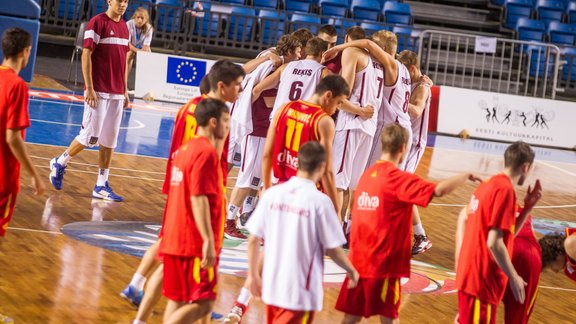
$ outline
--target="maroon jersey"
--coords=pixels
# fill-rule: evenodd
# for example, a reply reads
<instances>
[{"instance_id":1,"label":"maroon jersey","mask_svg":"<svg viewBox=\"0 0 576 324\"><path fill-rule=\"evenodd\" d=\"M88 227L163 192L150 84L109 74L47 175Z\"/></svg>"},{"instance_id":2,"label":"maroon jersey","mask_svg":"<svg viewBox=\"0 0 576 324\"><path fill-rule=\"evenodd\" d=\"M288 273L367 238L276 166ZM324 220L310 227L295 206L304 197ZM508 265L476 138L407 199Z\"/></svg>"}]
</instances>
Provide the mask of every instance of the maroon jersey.
<instances>
[{"instance_id":1,"label":"maroon jersey","mask_svg":"<svg viewBox=\"0 0 576 324\"><path fill-rule=\"evenodd\" d=\"M253 103L251 107L252 111L252 116L253 130L250 135L258 137L266 137L267 132L270 125L270 115L272 111L274 100L277 94L278 89L276 88L263 91L258 99ZM267 101L273 105L268 106Z\"/></svg>"},{"instance_id":2,"label":"maroon jersey","mask_svg":"<svg viewBox=\"0 0 576 324\"><path fill-rule=\"evenodd\" d=\"M336 57L324 63L324 64L328 70L334 74L340 74L342 67L341 58L342 60L342 52L339 52Z\"/></svg>"}]
</instances>

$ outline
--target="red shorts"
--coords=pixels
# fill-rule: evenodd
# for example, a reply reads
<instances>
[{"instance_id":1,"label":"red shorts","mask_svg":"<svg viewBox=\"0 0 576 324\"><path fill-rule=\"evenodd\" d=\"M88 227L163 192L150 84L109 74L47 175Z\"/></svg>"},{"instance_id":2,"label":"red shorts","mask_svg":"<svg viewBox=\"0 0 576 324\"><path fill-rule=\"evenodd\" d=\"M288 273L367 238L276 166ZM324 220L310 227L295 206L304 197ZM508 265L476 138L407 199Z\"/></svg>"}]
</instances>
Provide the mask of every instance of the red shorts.
<instances>
[{"instance_id":1,"label":"red shorts","mask_svg":"<svg viewBox=\"0 0 576 324\"><path fill-rule=\"evenodd\" d=\"M474 296L458 291L458 305L459 323L466 324L496 324L496 315L497 305L493 305L488 303L483 302Z\"/></svg>"},{"instance_id":2,"label":"red shorts","mask_svg":"<svg viewBox=\"0 0 576 324\"><path fill-rule=\"evenodd\" d=\"M17 193L15 192L13 193L3 193L0 197L0 237L6 236L5 235L14 211L16 201Z\"/></svg>"},{"instance_id":3,"label":"red shorts","mask_svg":"<svg viewBox=\"0 0 576 324\"><path fill-rule=\"evenodd\" d=\"M349 279L346 277L339 294L335 308L338 310L350 315L366 317L370 317L374 315L378 315L393 319L399 318L399 310L401 298L401 291L400 278L382 278L378 279L366 278L360 278L358 284L355 288L349 289L347 287Z\"/></svg>"},{"instance_id":4,"label":"red shorts","mask_svg":"<svg viewBox=\"0 0 576 324\"><path fill-rule=\"evenodd\" d=\"M314 311L300 311L290 310L269 305L267 305L266 308L267 324L281 324L300 323L305 324L312 323L314 318Z\"/></svg>"},{"instance_id":5,"label":"red shorts","mask_svg":"<svg viewBox=\"0 0 576 324\"><path fill-rule=\"evenodd\" d=\"M216 300L217 292L217 281L218 257L213 268L204 269L200 267L201 257L183 257L163 254L164 268L163 293L168 299L179 302L189 303L193 303L199 300Z\"/></svg>"}]
</instances>

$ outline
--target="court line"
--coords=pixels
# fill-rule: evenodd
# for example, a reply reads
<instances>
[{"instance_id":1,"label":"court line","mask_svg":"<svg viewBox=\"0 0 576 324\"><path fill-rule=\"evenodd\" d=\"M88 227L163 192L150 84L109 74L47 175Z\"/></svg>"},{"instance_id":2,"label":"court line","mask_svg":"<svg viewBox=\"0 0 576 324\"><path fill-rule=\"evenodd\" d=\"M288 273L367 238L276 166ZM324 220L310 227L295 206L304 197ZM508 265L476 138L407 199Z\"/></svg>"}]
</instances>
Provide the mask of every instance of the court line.
<instances>
[{"instance_id":1,"label":"court line","mask_svg":"<svg viewBox=\"0 0 576 324\"><path fill-rule=\"evenodd\" d=\"M143 105L131 102L129 108L123 108L125 109L140 110L145 111L147 110L159 112L178 113L179 107L170 108L166 107L158 107L150 105ZM41 99L32 97L28 100L33 101L49 103L55 103L59 102L60 104L67 105L71 105L78 106L84 108L84 103L80 101L67 101L60 99L53 98L53 100L42 98ZM154 114L157 115L159 114Z\"/></svg>"},{"instance_id":2,"label":"court line","mask_svg":"<svg viewBox=\"0 0 576 324\"><path fill-rule=\"evenodd\" d=\"M124 168L110 167L110 169L114 170L131 171L145 173L158 174L165 175L165 172L149 171L134 169ZM84 163L78 162L70 162L67 164L74 164L87 166L99 168L99 165L95 164ZM50 161L52 158L41 157L39 156L30 155L31 158L35 158Z\"/></svg>"},{"instance_id":3,"label":"court line","mask_svg":"<svg viewBox=\"0 0 576 324\"><path fill-rule=\"evenodd\" d=\"M146 155L130 153L118 152L115 151L114 154L131 155L129 156L144 157L158 159L166 160L168 158L164 157L161 157ZM67 148L68 146L67 144L66 146L60 145L46 144L42 143L38 143L26 141L26 143L31 144L43 146L48 146L62 148L62 147Z\"/></svg>"},{"instance_id":4,"label":"court line","mask_svg":"<svg viewBox=\"0 0 576 324\"><path fill-rule=\"evenodd\" d=\"M561 172L571 176L576 177L576 173L573 173L564 169L553 165L546 162L541 161L537 160L536 162L548 167L555 169Z\"/></svg>"},{"instance_id":5,"label":"court line","mask_svg":"<svg viewBox=\"0 0 576 324\"><path fill-rule=\"evenodd\" d=\"M123 175L111 174L108 176L110 176L133 179L149 181L164 182L164 179L157 179L141 177L129 176ZM68 171L84 173L92 174L96 175L99 173L97 172L88 171L80 170L68 170ZM36 167L50 169L50 167L49 166L37 165L33 165Z\"/></svg>"},{"instance_id":6,"label":"court line","mask_svg":"<svg viewBox=\"0 0 576 324\"><path fill-rule=\"evenodd\" d=\"M568 291L572 292L576 292L576 289L572 289L556 287L544 286L537 286L540 288L555 290Z\"/></svg>"},{"instance_id":7,"label":"court line","mask_svg":"<svg viewBox=\"0 0 576 324\"><path fill-rule=\"evenodd\" d=\"M59 235L63 234L62 232L50 231L43 230L39 230L24 228L12 227L8 227L8 229L12 230L27 231L32 232L36 232L50 234L59 234Z\"/></svg>"},{"instance_id":8,"label":"court line","mask_svg":"<svg viewBox=\"0 0 576 324\"><path fill-rule=\"evenodd\" d=\"M62 125L79 127L83 126L81 124L77 124L60 122L36 119L30 119L31 121L44 123ZM126 129L124 130L135 129L141 129L145 127L145 125L141 122L135 119L133 121L139 125L135 126L129 126L125 127L121 126L120 129Z\"/></svg>"},{"instance_id":9,"label":"court line","mask_svg":"<svg viewBox=\"0 0 576 324\"><path fill-rule=\"evenodd\" d=\"M572 204L570 205L564 205L544 206L535 206L534 209L552 209L571 208L575 208L576 204ZM464 207L467 205L463 204L450 204L434 203L430 203L429 206L449 207Z\"/></svg>"}]
</instances>

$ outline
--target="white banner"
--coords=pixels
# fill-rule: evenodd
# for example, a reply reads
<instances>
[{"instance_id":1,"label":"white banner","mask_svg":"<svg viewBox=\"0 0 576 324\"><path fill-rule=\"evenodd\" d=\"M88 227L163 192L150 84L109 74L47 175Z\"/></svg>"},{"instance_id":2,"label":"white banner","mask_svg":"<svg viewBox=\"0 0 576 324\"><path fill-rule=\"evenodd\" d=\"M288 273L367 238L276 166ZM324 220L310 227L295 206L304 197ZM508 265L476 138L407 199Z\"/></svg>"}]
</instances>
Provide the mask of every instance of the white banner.
<instances>
[{"instance_id":1,"label":"white banner","mask_svg":"<svg viewBox=\"0 0 576 324\"><path fill-rule=\"evenodd\" d=\"M437 132L456 135L463 130L467 131L470 136L512 142L520 140L533 144L567 148L576 148L576 103L570 102L487 92L442 86L440 90L438 121Z\"/></svg>"},{"instance_id":2,"label":"white banner","mask_svg":"<svg viewBox=\"0 0 576 324\"><path fill-rule=\"evenodd\" d=\"M199 86L201 80L210 69L215 61L155 53L139 51L137 55L135 91L136 98L142 98L148 93L156 100L179 103L185 103L196 96L200 95Z\"/></svg>"}]
</instances>

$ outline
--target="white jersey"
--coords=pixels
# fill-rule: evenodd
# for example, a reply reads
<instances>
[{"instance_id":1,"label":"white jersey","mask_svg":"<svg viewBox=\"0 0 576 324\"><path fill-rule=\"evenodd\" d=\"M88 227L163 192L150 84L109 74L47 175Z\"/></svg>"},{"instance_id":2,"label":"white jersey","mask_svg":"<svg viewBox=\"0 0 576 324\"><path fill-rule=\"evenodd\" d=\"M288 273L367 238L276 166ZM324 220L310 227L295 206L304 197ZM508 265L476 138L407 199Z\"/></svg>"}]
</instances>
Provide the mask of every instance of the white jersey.
<instances>
[{"instance_id":1,"label":"white jersey","mask_svg":"<svg viewBox=\"0 0 576 324\"><path fill-rule=\"evenodd\" d=\"M329 198L318 190L312 181L295 176L285 183L274 186L265 191L247 225L249 233L264 239L264 262L262 274L262 299L265 304L292 310L305 311L321 311L323 303L323 273L325 249L332 249L340 246L346 242L333 205Z\"/></svg>"},{"instance_id":2,"label":"white jersey","mask_svg":"<svg viewBox=\"0 0 576 324\"><path fill-rule=\"evenodd\" d=\"M429 117L429 110L431 98L431 93L430 88L428 84L420 83L414 83L411 88L412 92L419 86L426 87L428 92L428 97L425 104L424 109L421 115L417 118L412 121L412 130L413 134L412 139L412 143L414 147L425 147L427 142L428 129Z\"/></svg>"},{"instance_id":3,"label":"white jersey","mask_svg":"<svg viewBox=\"0 0 576 324\"><path fill-rule=\"evenodd\" d=\"M320 80L323 70L326 67L316 61L309 59L305 59L303 60L299 60L288 63L284 70L283 69L278 88L278 92L271 115L271 119L273 118L278 110L287 103L293 101L300 99L308 99L312 97Z\"/></svg>"},{"instance_id":4,"label":"white jersey","mask_svg":"<svg viewBox=\"0 0 576 324\"><path fill-rule=\"evenodd\" d=\"M411 80L409 72L405 65L396 60L396 62L398 69L398 77L395 84L392 86L384 86L384 99L382 102L380 119L384 125L388 125L392 123L397 123L406 128L411 128L410 116L408 114L408 106L410 101L411 89Z\"/></svg>"},{"instance_id":5,"label":"white jersey","mask_svg":"<svg viewBox=\"0 0 576 324\"><path fill-rule=\"evenodd\" d=\"M373 106L375 110L373 116L369 119L364 119L356 115L344 111L340 111L337 119L336 130L359 129L371 136L375 135L377 118L382 99L381 87L384 79L384 71L382 65L369 56L369 61L366 67L355 74L354 84L351 90L351 94L349 98L350 102L361 107L365 107L369 105Z\"/></svg>"}]
</instances>

